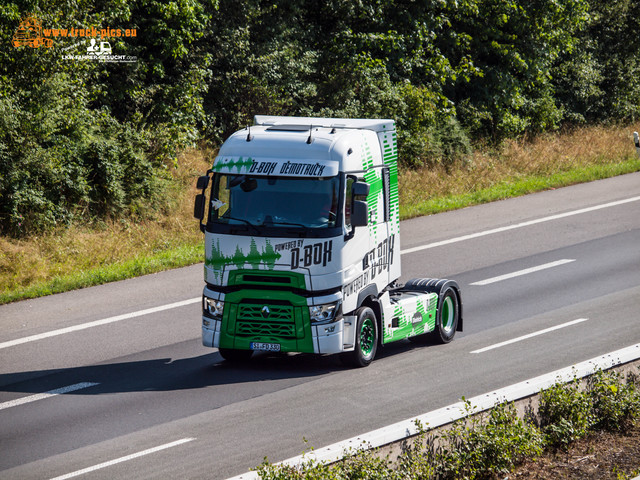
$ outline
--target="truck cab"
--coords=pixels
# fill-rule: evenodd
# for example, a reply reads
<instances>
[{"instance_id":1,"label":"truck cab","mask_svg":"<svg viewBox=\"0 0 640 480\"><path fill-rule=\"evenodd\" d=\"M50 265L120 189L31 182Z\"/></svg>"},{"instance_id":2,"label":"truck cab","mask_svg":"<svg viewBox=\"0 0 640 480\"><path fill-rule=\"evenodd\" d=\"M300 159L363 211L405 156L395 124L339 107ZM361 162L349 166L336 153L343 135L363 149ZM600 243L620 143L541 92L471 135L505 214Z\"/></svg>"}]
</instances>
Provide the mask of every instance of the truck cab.
<instances>
[{"instance_id":1,"label":"truck cab","mask_svg":"<svg viewBox=\"0 0 640 480\"><path fill-rule=\"evenodd\" d=\"M226 360L248 359L254 351L339 354L353 366L366 366L373 360L379 345L406 338L422 338L433 331L441 341L448 342L462 326L462 304L457 283L447 280L415 279L400 287L396 283L401 273L396 130L393 119L349 119L255 116L254 125L231 135L222 145L210 171L199 179L194 213L205 236L205 254L202 329L203 345L217 348Z\"/></svg>"}]
</instances>

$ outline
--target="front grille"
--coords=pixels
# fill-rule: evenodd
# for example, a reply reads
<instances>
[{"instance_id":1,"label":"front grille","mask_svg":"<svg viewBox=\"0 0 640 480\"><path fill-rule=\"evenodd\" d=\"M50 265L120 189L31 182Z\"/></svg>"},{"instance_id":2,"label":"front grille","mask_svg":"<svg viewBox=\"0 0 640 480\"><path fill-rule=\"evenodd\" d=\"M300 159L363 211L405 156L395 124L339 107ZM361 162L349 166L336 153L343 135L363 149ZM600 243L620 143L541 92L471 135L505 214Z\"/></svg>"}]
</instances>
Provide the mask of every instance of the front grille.
<instances>
[{"instance_id":1,"label":"front grille","mask_svg":"<svg viewBox=\"0 0 640 480\"><path fill-rule=\"evenodd\" d=\"M237 335L254 336L270 336L284 338L295 338L295 324L273 323L245 322L238 322L237 327Z\"/></svg>"},{"instance_id":2,"label":"front grille","mask_svg":"<svg viewBox=\"0 0 640 480\"><path fill-rule=\"evenodd\" d=\"M283 305L263 304L258 303L254 304L240 304L238 310L237 319L241 321L246 320L255 320L268 322L277 321L284 321L293 322L294 320L293 306L289 305ZM266 317L262 311L265 305L269 308L269 313Z\"/></svg>"},{"instance_id":3,"label":"front grille","mask_svg":"<svg viewBox=\"0 0 640 480\"><path fill-rule=\"evenodd\" d=\"M289 304L277 304L276 302L268 303L257 302L255 303L242 303L238 305L236 321L236 334L244 336L267 336L283 338L296 338L296 328L294 314L294 307ZM269 309L268 314L263 310L265 306Z\"/></svg>"},{"instance_id":4,"label":"front grille","mask_svg":"<svg viewBox=\"0 0 640 480\"><path fill-rule=\"evenodd\" d=\"M291 284L291 278L282 276L274 276L262 275L250 274L246 274L242 276L244 282L253 283L270 283Z\"/></svg>"}]
</instances>

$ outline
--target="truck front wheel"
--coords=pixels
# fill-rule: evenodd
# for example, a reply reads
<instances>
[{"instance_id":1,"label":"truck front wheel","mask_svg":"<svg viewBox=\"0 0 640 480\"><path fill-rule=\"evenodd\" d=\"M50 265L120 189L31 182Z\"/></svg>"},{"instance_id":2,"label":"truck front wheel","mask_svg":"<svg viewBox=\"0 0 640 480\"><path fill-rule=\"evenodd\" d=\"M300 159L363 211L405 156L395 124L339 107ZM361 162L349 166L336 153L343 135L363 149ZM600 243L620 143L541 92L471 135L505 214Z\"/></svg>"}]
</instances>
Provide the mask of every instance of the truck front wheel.
<instances>
[{"instance_id":1,"label":"truck front wheel","mask_svg":"<svg viewBox=\"0 0 640 480\"><path fill-rule=\"evenodd\" d=\"M374 358L377 350L378 338L378 328L376 316L372 309L368 307L362 307L357 310L356 315L357 320L355 346L354 351L342 354L342 358L345 363L354 367L364 367L369 365Z\"/></svg>"},{"instance_id":2,"label":"truck front wheel","mask_svg":"<svg viewBox=\"0 0 640 480\"><path fill-rule=\"evenodd\" d=\"M458 296L452 287L447 287L440 295L438 304L438 308L435 328L432 334L434 339L439 343L448 343L452 341L458 326L460 311Z\"/></svg>"}]
</instances>

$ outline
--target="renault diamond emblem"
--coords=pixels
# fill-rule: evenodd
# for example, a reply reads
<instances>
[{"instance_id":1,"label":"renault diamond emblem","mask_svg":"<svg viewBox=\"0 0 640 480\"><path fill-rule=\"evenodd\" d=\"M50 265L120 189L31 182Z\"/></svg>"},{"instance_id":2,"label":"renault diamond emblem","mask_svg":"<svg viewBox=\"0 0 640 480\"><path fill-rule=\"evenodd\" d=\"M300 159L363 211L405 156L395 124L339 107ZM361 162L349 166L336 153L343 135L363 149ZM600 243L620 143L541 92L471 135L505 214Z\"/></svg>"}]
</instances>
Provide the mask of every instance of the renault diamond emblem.
<instances>
[{"instance_id":1,"label":"renault diamond emblem","mask_svg":"<svg viewBox=\"0 0 640 480\"><path fill-rule=\"evenodd\" d=\"M269 317L270 313L270 311L269 307L265 305L265 306L262 307L261 312L262 316L265 318Z\"/></svg>"}]
</instances>

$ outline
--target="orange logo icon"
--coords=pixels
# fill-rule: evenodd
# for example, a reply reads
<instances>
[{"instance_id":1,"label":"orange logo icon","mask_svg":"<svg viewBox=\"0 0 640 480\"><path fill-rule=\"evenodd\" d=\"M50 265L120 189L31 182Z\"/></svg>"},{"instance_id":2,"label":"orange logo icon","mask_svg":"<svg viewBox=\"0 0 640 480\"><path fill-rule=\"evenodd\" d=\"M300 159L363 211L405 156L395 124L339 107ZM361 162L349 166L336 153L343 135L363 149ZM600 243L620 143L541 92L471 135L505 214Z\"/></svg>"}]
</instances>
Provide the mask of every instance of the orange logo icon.
<instances>
[{"instance_id":1,"label":"orange logo icon","mask_svg":"<svg viewBox=\"0 0 640 480\"><path fill-rule=\"evenodd\" d=\"M35 17L28 17L23 19L13 36L12 43L14 47L29 46L33 48L38 48L42 46L49 48L53 46L53 39L43 37L42 32L42 25L40 20Z\"/></svg>"}]
</instances>

